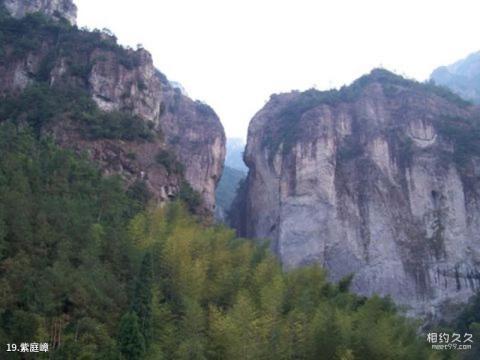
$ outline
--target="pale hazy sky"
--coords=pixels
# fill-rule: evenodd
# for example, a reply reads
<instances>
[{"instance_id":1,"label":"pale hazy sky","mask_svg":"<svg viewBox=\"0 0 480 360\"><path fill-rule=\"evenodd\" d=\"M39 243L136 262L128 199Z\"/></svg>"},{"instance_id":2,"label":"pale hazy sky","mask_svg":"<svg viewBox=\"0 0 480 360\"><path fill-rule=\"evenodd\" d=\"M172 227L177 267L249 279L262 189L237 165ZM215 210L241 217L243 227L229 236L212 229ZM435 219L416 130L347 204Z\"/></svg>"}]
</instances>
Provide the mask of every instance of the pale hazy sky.
<instances>
[{"instance_id":1,"label":"pale hazy sky","mask_svg":"<svg viewBox=\"0 0 480 360\"><path fill-rule=\"evenodd\" d=\"M121 44L134 46L139 42L152 53L155 64L171 80L181 82L191 97L210 104L220 117L229 137L244 137L251 117L265 104L271 94L311 88L327 89L348 83L375 67L381 66L412 78L423 80L439 65L449 64L475 51L480 50L480 2L476 0L326 0L243 0L239 1L221 0L74 0L79 9L79 25L91 28L108 28L116 34Z\"/></svg>"}]
</instances>

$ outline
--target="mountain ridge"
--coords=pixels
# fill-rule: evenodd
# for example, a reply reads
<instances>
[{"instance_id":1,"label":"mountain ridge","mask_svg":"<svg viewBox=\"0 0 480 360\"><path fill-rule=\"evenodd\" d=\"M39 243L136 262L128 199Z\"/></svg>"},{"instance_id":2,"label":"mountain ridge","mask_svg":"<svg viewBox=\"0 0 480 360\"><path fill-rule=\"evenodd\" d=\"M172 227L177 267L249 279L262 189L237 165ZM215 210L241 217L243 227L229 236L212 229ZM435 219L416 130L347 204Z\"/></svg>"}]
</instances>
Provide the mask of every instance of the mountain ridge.
<instances>
[{"instance_id":1,"label":"mountain ridge","mask_svg":"<svg viewBox=\"0 0 480 360\"><path fill-rule=\"evenodd\" d=\"M434 70L429 78L437 84L445 86L455 93L467 100L471 101L478 105L480 102L480 52L476 52L467 56L467 57L447 66L442 66Z\"/></svg>"}]
</instances>

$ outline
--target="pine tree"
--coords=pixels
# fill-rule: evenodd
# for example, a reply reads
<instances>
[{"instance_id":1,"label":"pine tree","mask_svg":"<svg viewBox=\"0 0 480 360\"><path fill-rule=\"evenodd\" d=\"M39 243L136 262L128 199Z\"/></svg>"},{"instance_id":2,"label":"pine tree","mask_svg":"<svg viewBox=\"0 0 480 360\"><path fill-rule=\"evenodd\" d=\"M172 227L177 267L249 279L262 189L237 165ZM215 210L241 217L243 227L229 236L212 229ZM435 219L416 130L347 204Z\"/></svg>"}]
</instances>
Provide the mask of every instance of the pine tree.
<instances>
[{"instance_id":1,"label":"pine tree","mask_svg":"<svg viewBox=\"0 0 480 360\"><path fill-rule=\"evenodd\" d=\"M185 314L180 323L180 331L179 333L181 341L178 350L176 354L179 359L205 359L205 354L204 356L206 339L204 335L206 316L201 306L196 302L189 299L186 299L184 304Z\"/></svg>"},{"instance_id":2,"label":"pine tree","mask_svg":"<svg viewBox=\"0 0 480 360\"><path fill-rule=\"evenodd\" d=\"M140 330L139 322L138 317L134 312L129 312L123 316L120 323L118 339L118 343L120 351L126 360L136 360L141 359L145 352L145 343L144 338Z\"/></svg>"},{"instance_id":3,"label":"pine tree","mask_svg":"<svg viewBox=\"0 0 480 360\"><path fill-rule=\"evenodd\" d=\"M153 270L152 257L150 253L145 253L141 266L140 272L136 284L133 302L133 310L138 317L139 321L140 330L145 340L146 347L148 348L152 335L152 299L153 295L152 291L153 283Z\"/></svg>"}]
</instances>

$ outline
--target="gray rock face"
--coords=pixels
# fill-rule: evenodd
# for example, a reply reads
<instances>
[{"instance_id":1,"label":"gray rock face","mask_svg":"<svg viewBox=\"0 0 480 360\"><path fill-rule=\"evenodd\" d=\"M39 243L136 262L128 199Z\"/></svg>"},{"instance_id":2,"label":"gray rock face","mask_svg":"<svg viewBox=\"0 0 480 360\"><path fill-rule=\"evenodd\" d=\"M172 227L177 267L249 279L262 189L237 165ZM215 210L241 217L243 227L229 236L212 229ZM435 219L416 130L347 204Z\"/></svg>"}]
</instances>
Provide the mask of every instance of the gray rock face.
<instances>
[{"instance_id":1,"label":"gray rock face","mask_svg":"<svg viewBox=\"0 0 480 360\"><path fill-rule=\"evenodd\" d=\"M62 18L68 20L72 25L76 24L77 8L72 0L3 0L4 5L13 17L20 18L28 14L38 12L44 13L46 15L56 19L60 19Z\"/></svg>"},{"instance_id":2,"label":"gray rock face","mask_svg":"<svg viewBox=\"0 0 480 360\"><path fill-rule=\"evenodd\" d=\"M455 144L440 127L444 119L474 119L478 114L458 99L453 100L425 86L402 79L384 71L376 70L339 93L297 92L273 96L264 108L256 114L250 124L245 158L249 169L244 227L241 231L243 235L271 239L273 248L287 269L318 262L326 267L332 280L337 280L351 273L355 274L352 289L363 295L379 294L392 296L397 303L406 305L410 314L441 316L437 310L445 303L462 303L480 287L480 240L480 155L469 157L462 168L453 160L456 156Z\"/></svg>"}]
</instances>

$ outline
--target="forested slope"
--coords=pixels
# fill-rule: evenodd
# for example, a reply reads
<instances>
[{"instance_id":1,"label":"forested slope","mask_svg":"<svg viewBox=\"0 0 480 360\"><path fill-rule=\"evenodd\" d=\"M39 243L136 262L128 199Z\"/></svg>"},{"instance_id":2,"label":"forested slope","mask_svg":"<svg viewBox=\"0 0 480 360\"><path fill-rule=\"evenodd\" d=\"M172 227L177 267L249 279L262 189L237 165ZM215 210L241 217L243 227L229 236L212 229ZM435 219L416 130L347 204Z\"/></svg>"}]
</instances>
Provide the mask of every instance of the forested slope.
<instances>
[{"instance_id":1,"label":"forested slope","mask_svg":"<svg viewBox=\"0 0 480 360\"><path fill-rule=\"evenodd\" d=\"M336 284L328 283L325 271L316 265L284 273L279 262L262 240L238 239L232 230L219 226L207 226L198 211L203 195L193 190L195 175L204 164L213 164L207 177L203 199L209 197L221 169L223 132L216 116L208 106L187 99L169 87L168 81L159 73L146 77L153 66L145 51L121 49L110 34L80 30L65 23L53 23L38 13L14 20L4 11L0 11L0 67L5 80L0 83L0 265L0 359L277 359L425 359L449 358L453 353L432 353L418 330L418 322L404 317L389 299L362 297L349 292L350 276ZM109 101L119 107L106 111L104 92L91 93L106 62L118 71L103 78L107 84L119 74L126 75L118 85L132 91ZM49 353L5 352L6 345L26 343L48 343ZM475 303L465 313L461 325L469 331L478 328ZM145 104L144 99L159 105L152 121L147 121L148 107L136 112L127 109L131 105ZM102 52L101 57L81 58L91 52ZM203 141L191 141L201 133ZM205 153L198 162L198 149ZM162 91L148 93L149 88Z\"/></svg>"},{"instance_id":2,"label":"forested slope","mask_svg":"<svg viewBox=\"0 0 480 360\"><path fill-rule=\"evenodd\" d=\"M392 302L375 297L368 299L348 293L348 278L336 285L329 284L319 266L285 273L266 247L249 240L235 238L232 231L221 227L206 227L193 218L179 202L162 209L147 209L145 193L140 189L124 191L119 177L102 178L99 171L86 160L71 152L59 148L47 139L38 139L29 128L5 122L0 128L0 250L0 341L4 344L28 341L48 342L54 359L160 359L320 359L424 359L428 356L423 341L416 336L414 323L398 316Z\"/></svg>"}]
</instances>

